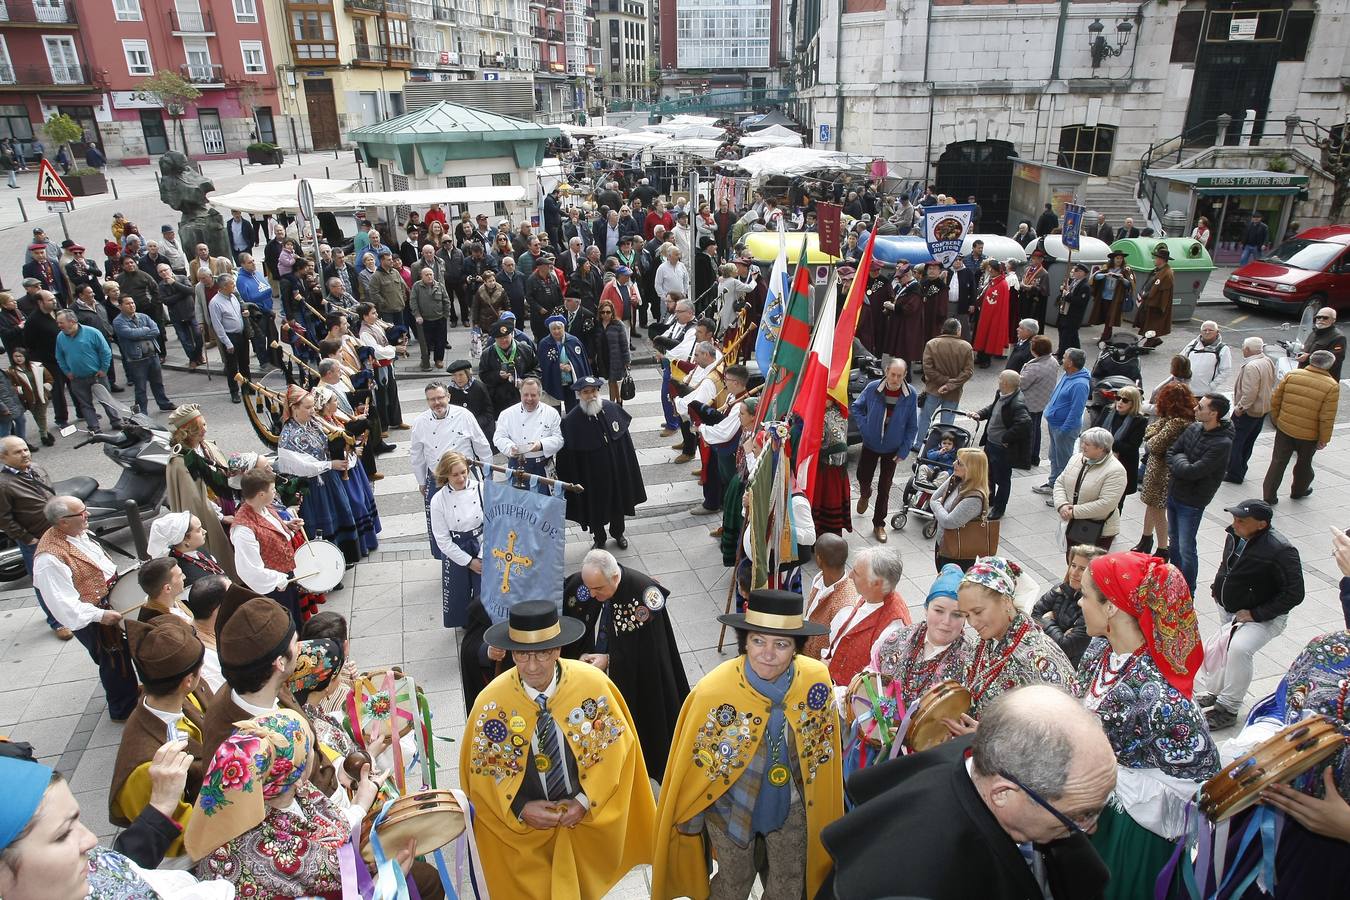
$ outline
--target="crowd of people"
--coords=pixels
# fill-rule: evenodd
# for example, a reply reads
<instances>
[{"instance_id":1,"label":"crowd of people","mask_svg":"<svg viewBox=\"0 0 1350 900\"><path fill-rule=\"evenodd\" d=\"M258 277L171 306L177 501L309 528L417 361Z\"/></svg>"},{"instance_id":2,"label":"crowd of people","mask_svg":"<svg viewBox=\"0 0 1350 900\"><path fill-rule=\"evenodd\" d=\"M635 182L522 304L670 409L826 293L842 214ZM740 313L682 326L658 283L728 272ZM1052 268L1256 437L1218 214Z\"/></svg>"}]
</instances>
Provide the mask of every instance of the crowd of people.
<instances>
[{"instance_id":1,"label":"crowd of people","mask_svg":"<svg viewBox=\"0 0 1350 900\"><path fill-rule=\"evenodd\" d=\"M256 260L266 229L238 212L225 221L231 255L181 251L170 228L143 248L135 225L115 220L104 269L35 231L21 300L0 296L0 334L13 361L0 393L12 424L0 444L0 527L22 547L39 603L58 639L78 639L98 668L111 719L125 724L108 791L109 819L125 829L111 849L95 848L68 787L23 744L0 743L0 771L11 800L0 818L0 896L338 897L350 889L391 768L413 777L430 749L388 737L351 698L373 660L350 660L347 622L296 578L299 547L326 540L349 569L378 548L377 459L401 430L423 502L429 551L442 562L442 626L456 631L467 723L458 740L460 799L471 803L476 875L498 894L599 898L636 865L650 864L653 897L746 898L758 878L767 897L1182 897L1186 875L1168 861L1197 831L1185 808L1201 785L1267 735L1316 711L1350 735L1344 708L1350 637L1333 622L1294 659L1280 688L1227 744L1213 734L1240 723L1257 655L1282 633L1305 591L1299 551L1274 526L1286 466L1295 457L1291 500L1312 494L1312 456L1331 441L1345 341L1323 309L1301 367L1279 379L1258 337L1231 348L1212 321L1180 350L1164 383L1122 387L1092 416L1083 332L1118 329L1131 308L1141 340L1171 333L1172 286L1166 246L1156 248L1153 273L1136 276L1120 254L1051 285L1043 246L1030 243L1059 222L1024 223L1031 257L1021 273L975 248L946 268L927 258L861 270L866 235L913 227L916 204L864 184L793 184L786 193L694 205L667 192L656 174L617 167L585 202L559 187L546 198L540 227L431 208L396 225L360 221L351 251L322 223L318 259L307 259L308 235L279 219ZM847 412L832 401L822 422L763 422L750 360L769 285L742 241L752 229L811 226L818 199L840 200L846 216L840 299L863 278L857 337L882 367L847 405L862 447L851 475ZM737 633L737 654L690 684L674 635L671 590L613 555L647 492L631 435L632 363L644 330L661 366L662 437L677 438L675 464L697 462L703 497L690 513L710 516L736 600L719 622ZM145 602L123 613L111 607L117 567L90 533L84 501L58 493L25 437L25 408L48 446L47 398L65 427L68 392L91 432L117 417L113 345L142 411L152 392L173 436L167 500L135 579ZM1224 897L1329 896L1350 872L1350 751L1343 748L1324 775L1262 794L1207 877ZM551 480L577 483L566 510L594 544L556 597L518 602L496 623L481 603L485 479L549 493ZM214 345L238 402L256 366L289 368L275 456L217 447L196 404L174 405L161 385L170 324L192 369ZM805 428L821 428L820 462L811 497L785 473L793 553L765 576L750 538L755 474L798 445ZM999 543L1015 470L1039 467L1046 446L1045 524L1065 554L1063 581L1041 593ZM1223 480L1241 483L1267 416L1277 444L1259 496L1234 505L1218 571L1200 572L1198 529ZM896 473L909 462L899 513L931 524L935 575L921 607L899 593L906 566L888 543ZM381 850L423 898L446 895L448 874L413 843ZM397 377L418 346L426 406L406 422ZM1285 814L1278 853L1237 837L1271 807ZM1145 533L1132 550L1115 549L1127 495L1143 502ZM1202 644L1195 597L1203 574L1224 628ZM967 396L975 368L1000 365L994 396ZM1350 630L1350 537L1335 546ZM850 551L854 515L871 518L873 544ZM452 359L457 327L471 352Z\"/></svg>"}]
</instances>

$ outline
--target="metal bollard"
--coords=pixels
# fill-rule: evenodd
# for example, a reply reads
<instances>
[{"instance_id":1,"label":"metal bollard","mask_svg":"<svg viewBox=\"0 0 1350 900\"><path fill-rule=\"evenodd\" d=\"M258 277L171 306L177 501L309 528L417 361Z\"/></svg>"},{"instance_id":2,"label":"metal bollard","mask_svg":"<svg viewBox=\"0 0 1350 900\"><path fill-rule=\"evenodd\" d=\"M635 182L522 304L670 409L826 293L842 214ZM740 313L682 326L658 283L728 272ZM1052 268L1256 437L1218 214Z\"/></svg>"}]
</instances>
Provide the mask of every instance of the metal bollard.
<instances>
[{"instance_id":1,"label":"metal bollard","mask_svg":"<svg viewBox=\"0 0 1350 900\"><path fill-rule=\"evenodd\" d=\"M330 173L329 166L325 165L324 170L325 168L325 179L331 179L331 175Z\"/></svg>"},{"instance_id":2,"label":"metal bollard","mask_svg":"<svg viewBox=\"0 0 1350 900\"><path fill-rule=\"evenodd\" d=\"M239 167L241 175L245 174L244 163L243 159L241 156L238 160Z\"/></svg>"},{"instance_id":3,"label":"metal bollard","mask_svg":"<svg viewBox=\"0 0 1350 900\"><path fill-rule=\"evenodd\" d=\"M23 222L27 223L29 220L22 199L18 197L16 197L19 207L21 215Z\"/></svg>"},{"instance_id":4,"label":"metal bollard","mask_svg":"<svg viewBox=\"0 0 1350 900\"><path fill-rule=\"evenodd\" d=\"M109 184L112 189L114 195L114 199L120 199L118 193L115 181L115 179L109 179Z\"/></svg>"}]
</instances>

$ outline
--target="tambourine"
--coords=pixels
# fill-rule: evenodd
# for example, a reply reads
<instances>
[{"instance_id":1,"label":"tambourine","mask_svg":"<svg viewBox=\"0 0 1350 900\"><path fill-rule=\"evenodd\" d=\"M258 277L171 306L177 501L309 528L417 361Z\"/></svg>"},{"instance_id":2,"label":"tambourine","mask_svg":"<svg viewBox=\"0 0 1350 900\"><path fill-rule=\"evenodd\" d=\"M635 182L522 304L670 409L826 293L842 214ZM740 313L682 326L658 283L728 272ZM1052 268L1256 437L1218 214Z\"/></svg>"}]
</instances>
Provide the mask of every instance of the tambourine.
<instances>
[{"instance_id":1,"label":"tambourine","mask_svg":"<svg viewBox=\"0 0 1350 900\"><path fill-rule=\"evenodd\" d=\"M1231 763L1203 785L1200 792L1199 807L1207 818L1218 823L1260 802L1260 794L1265 788L1278 783L1289 783L1341 751L1347 740L1330 721L1319 713L1299 722L1293 723L1259 744L1248 754Z\"/></svg>"},{"instance_id":2,"label":"tambourine","mask_svg":"<svg viewBox=\"0 0 1350 900\"><path fill-rule=\"evenodd\" d=\"M881 747L890 741L883 741L881 734L883 724L887 736L893 740L900 726L903 714L901 710L902 705L895 696L899 691L892 691L892 679L879 673L863 669L852 678L845 693L842 711L846 727L858 723L858 738L870 747Z\"/></svg>"},{"instance_id":3,"label":"tambourine","mask_svg":"<svg viewBox=\"0 0 1350 900\"><path fill-rule=\"evenodd\" d=\"M387 734L388 728L387 721L393 710L388 693L380 687L386 673L392 671L395 680L404 679L404 672L398 667L372 669L359 673L352 684L356 713L356 721L363 733L369 735L376 727ZM399 738L408 735L414 728L416 707L415 703L403 709L398 726ZM408 689L405 683L397 686L394 692L401 694Z\"/></svg>"},{"instance_id":4,"label":"tambourine","mask_svg":"<svg viewBox=\"0 0 1350 900\"><path fill-rule=\"evenodd\" d=\"M928 689L919 699L904 740L905 747L913 752L920 752L939 745L952 738L952 734L943 722L947 719L958 719L972 707L970 691L958 682L948 680L939 683Z\"/></svg>"},{"instance_id":5,"label":"tambourine","mask_svg":"<svg viewBox=\"0 0 1350 900\"><path fill-rule=\"evenodd\" d=\"M465 814L448 790L427 790L410 794L393 801L384 818L374 829L379 838L386 857L392 857L405 846L410 838L415 838L417 855L422 856L443 848L461 835L466 829ZM363 826L362 855L372 865L376 862L368 834L377 814L373 811L366 819Z\"/></svg>"}]
</instances>

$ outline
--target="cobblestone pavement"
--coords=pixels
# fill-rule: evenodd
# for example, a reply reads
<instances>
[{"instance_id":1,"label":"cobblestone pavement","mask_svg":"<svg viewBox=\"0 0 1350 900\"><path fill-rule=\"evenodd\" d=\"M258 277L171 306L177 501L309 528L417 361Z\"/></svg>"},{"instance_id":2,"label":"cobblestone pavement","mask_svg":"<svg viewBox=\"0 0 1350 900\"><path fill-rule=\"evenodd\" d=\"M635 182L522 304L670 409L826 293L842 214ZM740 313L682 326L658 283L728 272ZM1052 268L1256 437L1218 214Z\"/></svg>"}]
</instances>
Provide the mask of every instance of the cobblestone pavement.
<instances>
[{"instance_id":1,"label":"cobblestone pavement","mask_svg":"<svg viewBox=\"0 0 1350 900\"><path fill-rule=\"evenodd\" d=\"M351 617L353 658L365 667L401 662L427 691L437 735L458 740L465 721L454 634L439 627L439 565L428 553L421 502L411 479L405 444L379 461L386 478L375 484L383 525L380 551L359 565L343 590L331 595L326 606ZM68 775L87 822L103 840L116 832L106 819L108 780L121 729L109 721L92 663L77 642L60 643L45 629L26 578L0 590L0 732L33 744L39 757ZM649 364L634 370L639 395L628 406L650 500L629 528L630 548L615 553L621 561L659 578L673 592L669 607L690 682L730 657L717 649L721 630L714 618L725 606L728 580L716 543L708 535L712 517L693 517L687 510L701 496L690 465L673 465L672 439L660 439L659 376ZM1329 551L1328 527L1347 525L1344 508L1350 496L1350 410L1342 410L1331 447L1316 456L1316 494L1296 503L1283 495L1274 524L1295 542L1303 556L1308 599L1291 615L1288 630L1259 653L1249 702L1272 690L1297 651L1315 634L1342 626L1337 587L1339 573ZM1045 467L1016 475L1003 529L1002 552L1019 559L1047 587L1063 574L1062 556L1055 546L1056 517L1029 488L1045 479ZM214 439L226 450L258 449L259 443L238 407L230 404L223 377L169 370L165 383L172 399L202 404ZM1269 428L1258 441L1247 487L1224 484L1205 514L1199 540L1201 585L1211 579L1222 551L1225 506L1257 494L1273 442ZM931 546L913 520L905 531L892 532L889 545L902 556L907 574L899 589L914 610L919 610L934 572ZM78 472L97 476L105 486L116 480L116 467L93 446L74 450L75 436L39 452L34 460L59 479ZM1230 345L1253 333L1271 340L1288 334L1287 322L1227 306L1202 309L1220 322ZM1182 323L1161 349L1142 360L1149 389L1164 376L1171 353L1199 330L1198 322ZM422 387L427 377L415 364L401 363L402 400L408 420L422 409ZM87 243L104 233L114 207L102 200L96 215L81 206L74 235ZM977 371L962 407L982 406L994 390L997 367ZM1142 506L1133 498L1125 503L1119 544L1128 548L1140 534ZM154 226L157 198L120 200L117 208ZM441 782L457 784L458 745L440 745ZM574 527L568 531L567 566L574 570L590 543ZM632 872L611 896L646 897L645 872ZM13 227L0 229L0 258L15 259L20 241ZM1197 605L1206 636L1218 619L1204 587ZM850 543L857 548L872 543L869 520L857 517ZM454 330L449 359L467 352L467 330ZM892 498L898 501L908 464L900 470ZM650 350L640 341L637 359L650 360ZM220 190L233 190L228 177L217 175ZM1214 273L1210 293L1223 274ZM406 431L390 435L404 443Z\"/></svg>"}]
</instances>

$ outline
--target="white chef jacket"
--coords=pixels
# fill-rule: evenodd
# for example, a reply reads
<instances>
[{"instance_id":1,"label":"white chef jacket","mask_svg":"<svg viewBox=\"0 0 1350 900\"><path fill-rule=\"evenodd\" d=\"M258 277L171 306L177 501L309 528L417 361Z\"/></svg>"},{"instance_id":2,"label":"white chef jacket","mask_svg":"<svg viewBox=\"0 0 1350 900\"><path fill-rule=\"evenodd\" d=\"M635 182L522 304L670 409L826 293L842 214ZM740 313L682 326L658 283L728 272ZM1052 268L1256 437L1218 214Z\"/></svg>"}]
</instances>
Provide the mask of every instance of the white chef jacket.
<instances>
[{"instance_id":1,"label":"white chef jacket","mask_svg":"<svg viewBox=\"0 0 1350 900\"><path fill-rule=\"evenodd\" d=\"M410 457L412 472L419 486L424 485L429 475L447 451L457 451L469 459L490 462L493 454L492 448L473 414L465 408L451 405L443 418L437 419L429 409L415 417L411 430Z\"/></svg>"},{"instance_id":2,"label":"white chef jacket","mask_svg":"<svg viewBox=\"0 0 1350 900\"><path fill-rule=\"evenodd\" d=\"M67 565L55 556L45 552L37 554L34 560L33 584L40 591L53 617L62 625L74 631L101 620L104 610L82 600L73 582L73 573ZM117 574L117 567L87 531L76 537L65 536L65 539L76 552L98 566L106 578L110 579Z\"/></svg>"},{"instance_id":3,"label":"white chef jacket","mask_svg":"<svg viewBox=\"0 0 1350 900\"><path fill-rule=\"evenodd\" d=\"M441 552L452 562L460 566L467 566L473 558L453 542L450 532L470 532L481 528L484 520L480 483L471 477L464 490L451 490L448 485L437 490L430 501L430 510L432 533Z\"/></svg>"},{"instance_id":4,"label":"white chef jacket","mask_svg":"<svg viewBox=\"0 0 1350 900\"><path fill-rule=\"evenodd\" d=\"M561 434L561 416L557 410L540 401L533 412L526 411L521 403L514 404L502 411L498 418L493 440L498 451L511 456L517 448L528 448L538 441L541 445L542 450L525 452L525 457L529 459L552 458L563 447L563 438Z\"/></svg>"},{"instance_id":5,"label":"white chef jacket","mask_svg":"<svg viewBox=\"0 0 1350 900\"><path fill-rule=\"evenodd\" d=\"M242 583L262 597L287 586L289 574L275 571L266 567L262 560L259 541L252 529L241 525L230 528L230 539L234 550L236 571ZM291 533L270 508L265 508L261 514L264 521L290 541Z\"/></svg>"}]
</instances>

